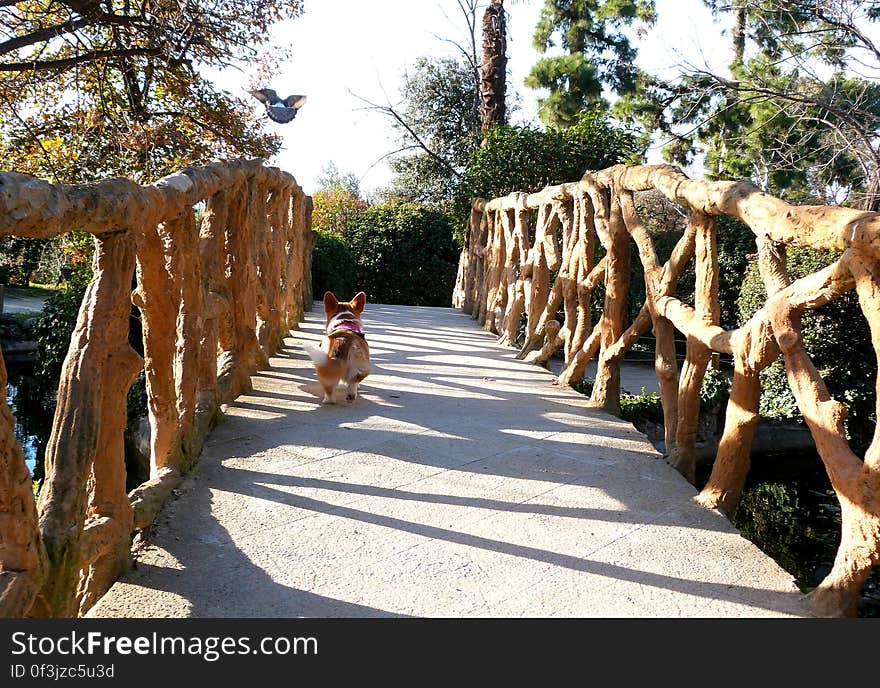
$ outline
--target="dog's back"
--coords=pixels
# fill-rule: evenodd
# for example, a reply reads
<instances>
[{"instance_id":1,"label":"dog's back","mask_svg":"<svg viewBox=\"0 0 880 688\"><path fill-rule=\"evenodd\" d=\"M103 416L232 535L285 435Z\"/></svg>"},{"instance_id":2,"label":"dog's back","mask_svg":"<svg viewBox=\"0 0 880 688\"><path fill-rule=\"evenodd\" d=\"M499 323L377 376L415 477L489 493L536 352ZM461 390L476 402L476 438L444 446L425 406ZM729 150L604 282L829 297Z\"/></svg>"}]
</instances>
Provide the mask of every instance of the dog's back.
<instances>
[{"instance_id":1,"label":"dog's back","mask_svg":"<svg viewBox=\"0 0 880 688\"><path fill-rule=\"evenodd\" d=\"M357 396L358 385L370 374L370 360L369 347L360 328L360 316L366 303L366 296L362 291L350 301L340 303L331 291L324 294L324 305L327 318L327 333L321 342L321 347L305 347L315 365L318 379L324 391L323 403L333 403L333 390L341 380L347 384L347 401L353 401Z\"/></svg>"}]
</instances>

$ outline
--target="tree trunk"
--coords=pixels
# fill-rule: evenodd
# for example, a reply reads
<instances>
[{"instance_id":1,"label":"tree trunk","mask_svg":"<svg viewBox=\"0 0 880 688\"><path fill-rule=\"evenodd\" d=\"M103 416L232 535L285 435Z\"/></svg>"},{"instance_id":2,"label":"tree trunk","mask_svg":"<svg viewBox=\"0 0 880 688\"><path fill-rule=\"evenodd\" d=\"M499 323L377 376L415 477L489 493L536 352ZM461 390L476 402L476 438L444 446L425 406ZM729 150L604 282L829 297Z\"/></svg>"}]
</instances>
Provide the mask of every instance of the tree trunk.
<instances>
[{"instance_id":1,"label":"tree trunk","mask_svg":"<svg viewBox=\"0 0 880 688\"><path fill-rule=\"evenodd\" d=\"M483 59L481 69L481 95L480 112L482 120L482 130L484 137L492 127L506 122L506 109L505 105L506 91L506 26L503 0L492 0L484 13L483 22Z\"/></svg>"},{"instance_id":2,"label":"tree trunk","mask_svg":"<svg viewBox=\"0 0 880 688\"><path fill-rule=\"evenodd\" d=\"M747 9L743 6L735 7L735 11L734 25L732 34L734 58L731 66L734 69L743 64L745 46L747 19Z\"/></svg>"}]
</instances>

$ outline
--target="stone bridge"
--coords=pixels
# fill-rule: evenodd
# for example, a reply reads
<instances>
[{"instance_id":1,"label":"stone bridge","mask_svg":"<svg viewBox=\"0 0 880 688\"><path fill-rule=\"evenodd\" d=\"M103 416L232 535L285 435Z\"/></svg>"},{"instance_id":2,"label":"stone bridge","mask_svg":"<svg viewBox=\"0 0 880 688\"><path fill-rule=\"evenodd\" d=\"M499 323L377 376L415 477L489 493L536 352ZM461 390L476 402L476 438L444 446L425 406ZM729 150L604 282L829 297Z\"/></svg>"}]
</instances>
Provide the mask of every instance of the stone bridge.
<instances>
[{"instance_id":1,"label":"stone bridge","mask_svg":"<svg viewBox=\"0 0 880 688\"><path fill-rule=\"evenodd\" d=\"M748 617L810 614L790 575L748 541L719 513L694 503L695 491L631 425L589 405L588 399L568 387L554 386L551 372L522 362L462 313L453 309L368 305L364 319L374 367L354 404L329 405L323 406L313 367L301 344L319 340L325 323L319 303L266 369L253 375L253 388L227 407L223 421L209 436L198 467L180 487L137 552L137 568L121 578L87 615L99 617L330 617L401 616L438 617L669 616Z\"/></svg>"},{"instance_id":2,"label":"stone bridge","mask_svg":"<svg viewBox=\"0 0 880 688\"><path fill-rule=\"evenodd\" d=\"M541 192L474 202L451 310L368 305L366 323L376 366L357 403L321 407L301 343L319 338L324 320L310 308L311 203L290 175L256 161L234 161L187 169L147 187L120 179L79 186L52 185L13 173L0 173L0 234L48 238L77 228L96 235L94 271L64 365L42 487L36 502L4 394L6 374L0 356L0 613L4 616L299 616L429 615L720 616L854 614L861 586L880 556L880 444L858 458L845 442L843 405L831 399L800 338L800 315L855 288L874 333L880 325L879 214L840 208L789 205L744 183L691 181L670 167L614 167ZM790 577L737 533L722 514L735 506L742 488L757 414L759 372L782 352L792 388L842 504L843 538L833 571L807 599L797 591ZM738 331L718 327L716 216L736 216L754 230L769 301ZM622 355L650 327L656 336L656 367L663 403L669 464L631 426L606 413L618 408ZM725 428L710 482L697 496L692 483L699 387L712 352L730 353L736 368ZM151 479L127 494L123 442L126 393L140 370L146 375L151 436ZM633 192L655 188L690 215L689 225L667 264L659 264L651 239L633 205ZM818 273L793 281L784 269L787 244L837 249L842 258ZM632 241L644 266L646 302L633 323L624 322ZM695 304L674 297L676 280L691 259L696 265ZM133 304L143 320L143 357L129 345L128 322ZM571 389L595 357L598 366L590 400ZM672 342L675 328L687 336L687 356L679 374ZM603 285L605 309L594 325L591 316L591 291ZM565 363L558 377L541 367L559 350ZM137 566L130 571L133 535Z\"/></svg>"}]
</instances>

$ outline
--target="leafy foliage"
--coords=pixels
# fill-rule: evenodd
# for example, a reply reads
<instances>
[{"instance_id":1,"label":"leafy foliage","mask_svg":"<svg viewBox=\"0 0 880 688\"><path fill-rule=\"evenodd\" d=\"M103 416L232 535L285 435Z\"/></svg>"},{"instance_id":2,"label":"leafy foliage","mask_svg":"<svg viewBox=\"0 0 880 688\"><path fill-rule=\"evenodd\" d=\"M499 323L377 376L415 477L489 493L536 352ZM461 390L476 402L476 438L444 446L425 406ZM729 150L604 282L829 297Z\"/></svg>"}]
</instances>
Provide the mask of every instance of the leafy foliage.
<instances>
[{"instance_id":1,"label":"leafy foliage","mask_svg":"<svg viewBox=\"0 0 880 688\"><path fill-rule=\"evenodd\" d=\"M60 183L83 183L114 176L126 176L144 184L187 165L201 164L223 157L269 157L280 149L280 137L265 130L255 104L218 89L205 75L205 69L256 63L271 34L270 26L282 18L298 16L302 10L302 0L223 0L133 3L114 0L0 2L0 168ZM2 249L8 279L24 284L33 268L33 255L47 245L57 254L58 246L36 240L33 250L21 240L6 239ZM285 54L275 50L273 60Z\"/></svg>"},{"instance_id":2,"label":"leafy foliage","mask_svg":"<svg viewBox=\"0 0 880 688\"><path fill-rule=\"evenodd\" d=\"M709 367L705 372L701 386L700 393L700 400L701 410L709 412L716 410L726 403L729 397L731 386L731 381L727 374L717 368Z\"/></svg>"},{"instance_id":3,"label":"leafy foliage","mask_svg":"<svg viewBox=\"0 0 880 688\"><path fill-rule=\"evenodd\" d=\"M543 57L534 66L525 83L531 88L545 88L551 90L547 99L539 99L541 119L551 125L569 126L577 122L579 112L589 105L603 102L602 94L605 87L619 94L631 93L636 89L638 73L634 66L636 50L623 30L637 20L649 25L655 21L654 0L546 0L534 36L534 47L543 54L558 44L565 50L565 54Z\"/></svg>"},{"instance_id":4,"label":"leafy foliage","mask_svg":"<svg viewBox=\"0 0 880 688\"><path fill-rule=\"evenodd\" d=\"M472 65L465 59L421 57L403 76L402 97L406 107L392 121L399 138L399 149L395 153L411 153L391 159L390 166L395 175L390 186L381 193L384 198L412 200L440 206L451 198L460 175L474 151L478 149L482 138L479 108L479 88Z\"/></svg>"},{"instance_id":5,"label":"leafy foliage","mask_svg":"<svg viewBox=\"0 0 880 688\"><path fill-rule=\"evenodd\" d=\"M640 394L634 394L622 392L620 396L620 417L635 424L643 424L644 420L659 424L663 423L663 414L660 396L657 392L649 392L643 387Z\"/></svg>"},{"instance_id":6,"label":"leafy foliage","mask_svg":"<svg viewBox=\"0 0 880 688\"><path fill-rule=\"evenodd\" d=\"M876 421L874 388L877 366L871 342L869 327L861 311L856 293L852 291L820 308L805 312L802 319L802 334L807 352L822 376L832 396L846 405L849 411L846 428L855 451L862 452L870 441ZM762 415L771 418L799 420L803 419L787 382L783 361L779 359L761 372L762 392L760 410ZM807 248L789 248L787 258L788 273L795 279L818 271L840 257L838 253ZM765 303L766 295L755 260L748 267L739 297L740 321L745 322Z\"/></svg>"},{"instance_id":7,"label":"leafy foliage","mask_svg":"<svg viewBox=\"0 0 880 688\"><path fill-rule=\"evenodd\" d=\"M453 240L448 217L440 211L421 204L402 201L388 201L368 208L358 215L352 225L345 230L344 235L357 267L357 288L366 291L369 300L373 302L413 305L446 306L450 304L457 268L458 252Z\"/></svg>"},{"instance_id":8,"label":"leafy foliage","mask_svg":"<svg viewBox=\"0 0 880 688\"><path fill-rule=\"evenodd\" d=\"M37 344L35 356L35 368L40 378L57 383L77 320L80 306L88 285L88 281L80 277L69 284L67 288L54 294L47 299L35 325L35 337Z\"/></svg>"},{"instance_id":9,"label":"leafy foliage","mask_svg":"<svg viewBox=\"0 0 880 688\"><path fill-rule=\"evenodd\" d=\"M742 498L733 517L734 524L741 530L744 537L757 544L777 561L781 566L795 575L801 580L810 580L813 572L806 569L804 563L797 555L797 550L803 547L802 541L812 533L804 533L802 526L803 516L799 513L803 510L797 492L778 482L769 482L759 484L743 492Z\"/></svg>"},{"instance_id":10,"label":"leafy foliage","mask_svg":"<svg viewBox=\"0 0 880 688\"><path fill-rule=\"evenodd\" d=\"M579 180L586 170L603 168L618 163L635 159L639 155L634 137L629 133L612 125L604 114L595 109L581 113L575 124L566 129L551 127L544 131L528 126L503 126L493 128L486 138L485 144L472 155L454 195L453 214L456 225L456 236L461 239L473 199L498 197L516 190L539 190L543 186Z\"/></svg>"},{"instance_id":11,"label":"leafy foliage","mask_svg":"<svg viewBox=\"0 0 880 688\"><path fill-rule=\"evenodd\" d=\"M326 190L318 191L312 195L313 201L312 226L317 232L336 234L342 234L345 230L360 213L368 207L368 203L359 197L357 193L341 187L337 187Z\"/></svg>"},{"instance_id":12,"label":"leafy foliage","mask_svg":"<svg viewBox=\"0 0 880 688\"><path fill-rule=\"evenodd\" d=\"M618 115L642 122L647 135L658 130L671 141L663 153L671 161L686 165L701 150L705 150L706 174L711 178L748 178L769 192L791 198L817 197L839 202L845 198L872 210L880 206L880 88L871 76L880 68L880 54L871 38L870 23L878 19L870 4L859 0L834 2L781 0L735 3L704 0L716 15L730 19L733 54L729 75L691 68L676 82L667 82L647 74L638 75L642 86L615 105Z\"/></svg>"},{"instance_id":13,"label":"leafy foliage","mask_svg":"<svg viewBox=\"0 0 880 688\"><path fill-rule=\"evenodd\" d=\"M195 67L219 67L255 60L268 39L270 26L281 18L298 16L302 3L277 0L211 0L207 2L143 3L83 1L6 3L0 9L0 110L4 123L0 145L0 166L60 182L73 183L120 174L147 181L185 165L238 155L267 156L279 149L278 137L265 133L253 114L255 106L218 89Z\"/></svg>"},{"instance_id":14,"label":"leafy foliage","mask_svg":"<svg viewBox=\"0 0 880 688\"><path fill-rule=\"evenodd\" d=\"M341 298L349 298L356 293L358 286L356 279L357 271L357 265L345 239L340 235L333 232L319 229L312 257L312 271L313 293L320 298L325 291L331 291Z\"/></svg>"},{"instance_id":15,"label":"leafy foliage","mask_svg":"<svg viewBox=\"0 0 880 688\"><path fill-rule=\"evenodd\" d=\"M10 236L2 236L0 240L0 284L6 284L24 287L28 286L31 275L37 267L43 250L44 242L33 239Z\"/></svg>"}]
</instances>

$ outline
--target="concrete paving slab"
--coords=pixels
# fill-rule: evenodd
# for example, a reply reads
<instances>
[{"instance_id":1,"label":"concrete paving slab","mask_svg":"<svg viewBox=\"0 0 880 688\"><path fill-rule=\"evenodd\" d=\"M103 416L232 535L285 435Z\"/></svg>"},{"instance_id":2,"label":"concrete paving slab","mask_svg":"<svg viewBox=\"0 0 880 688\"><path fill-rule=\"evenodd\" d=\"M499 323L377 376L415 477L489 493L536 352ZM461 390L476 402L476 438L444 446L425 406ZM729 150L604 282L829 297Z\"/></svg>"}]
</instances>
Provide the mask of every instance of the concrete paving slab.
<instances>
[{"instance_id":1,"label":"concrete paving slab","mask_svg":"<svg viewBox=\"0 0 880 688\"><path fill-rule=\"evenodd\" d=\"M695 491L630 424L588 406L587 399L571 389L554 386L552 372L517 361L513 349L501 347L468 316L450 309L368 305L364 324L373 355L373 370L355 403L321 406L313 368L301 345L321 336L323 321L318 305L267 369L254 376L254 389L226 409L225 420L211 435L200 462L156 521L149 544L137 553L137 569L125 574L89 616L293 617L428 616L618 617L803 616L810 614L790 575L743 537L721 514L704 510L693 501Z\"/></svg>"}]
</instances>

